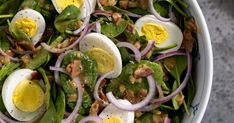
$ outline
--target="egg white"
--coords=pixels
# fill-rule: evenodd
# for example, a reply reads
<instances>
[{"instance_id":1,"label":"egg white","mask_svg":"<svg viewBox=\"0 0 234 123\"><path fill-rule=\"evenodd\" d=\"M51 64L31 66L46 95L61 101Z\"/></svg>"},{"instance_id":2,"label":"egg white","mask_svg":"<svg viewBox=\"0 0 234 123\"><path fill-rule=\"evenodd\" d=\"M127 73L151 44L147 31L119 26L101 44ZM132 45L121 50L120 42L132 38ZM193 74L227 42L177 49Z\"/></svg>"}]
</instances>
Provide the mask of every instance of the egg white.
<instances>
[{"instance_id":1,"label":"egg white","mask_svg":"<svg viewBox=\"0 0 234 123\"><path fill-rule=\"evenodd\" d=\"M43 106L36 111L34 112L24 112L18 109L14 104L12 99L13 95L13 93L17 85L22 81L27 79L31 79L32 76L31 76L34 71L33 71L29 69L19 69L10 74L5 81L3 86L2 89L2 96L3 102L9 114L14 118L19 121L29 121L31 120L40 114L44 109L43 109L44 107Z\"/></svg>"},{"instance_id":2,"label":"egg white","mask_svg":"<svg viewBox=\"0 0 234 123\"><path fill-rule=\"evenodd\" d=\"M11 22L12 25L14 25L15 21L20 18L29 18L35 21L37 26L37 31L33 37L32 38L33 43L36 44L39 42L44 32L46 27L46 23L43 16L38 12L32 9L25 9L20 11L14 16L14 17Z\"/></svg>"},{"instance_id":3,"label":"egg white","mask_svg":"<svg viewBox=\"0 0 234 123\"><path fill-rule=\"evenodd\" d=\"M120 53L118 49L115 44L114 44L112 40L111 40L107 37L106 36L99 33L88 33L80 43L79 46L80 51L82 52L86 52L93 48L99 48L104 50L111 54L113 56L115 63L114 70L113 68L113 73L106 77L109 78L115 78L119 76L122 70L122 61Z\"/></svg>"},{"instance_id":4,"label":"egg white","mask_svg":"<svg viewBox=\"0 0 234 123\"><path fill-rule=\"evenodd\" d=\"M112 104L109 104L99 115L99 117L103 118L101 119L106 119L111 117L112 116L116 116L120 117L123 121L125 123L134 123L134 112L125 111L120 109L119 109ZM118 100L119 102L124 104L127 105L131 106L132 105L129 101L125 100Z\"/></svg>"},{"instance_id":5,"label":"egg white","mask_svg":"<svg viewBox=\"0 0 234 123\"><path fill-rule=\"evenodd\" d=\"M144 24L149 23L153 23L158 24L164 27L167 31L169 35L169 36L166 41L160 44L156 45L157 47L162 48L166 47L171 44L176 43L177 45L176 47L163 51L160 53L165 53L173 51L177 51L181 46L183 39L183 35L180 28L175 24L172 22L165 22L158 20L155 16L151 15L147 15L145 16L144 16L137 20L135 24L135 29L140 36L142 36L143 35L141 31L142 28Z\"/></svg>"},{"instance_id":6,"label":"egg white","mask_svg":"<svg viewBox=\"0 0 234 123\"><path fill-rule=\"evenodd\" d=\"M85 5L85 1L82 6L80 8L80 13L79 18L82 19L86 17L87 15L86 11L87 13L87 6ZM90 10L91 8L90 12L93 13L95 9L96 4L96 0L89 0L90 6ZM58 6L56 2L56 0L52 0L52 2L55 8L58 13L60 13L64 10L61 10Z\"/></svg>"}]
</instances>

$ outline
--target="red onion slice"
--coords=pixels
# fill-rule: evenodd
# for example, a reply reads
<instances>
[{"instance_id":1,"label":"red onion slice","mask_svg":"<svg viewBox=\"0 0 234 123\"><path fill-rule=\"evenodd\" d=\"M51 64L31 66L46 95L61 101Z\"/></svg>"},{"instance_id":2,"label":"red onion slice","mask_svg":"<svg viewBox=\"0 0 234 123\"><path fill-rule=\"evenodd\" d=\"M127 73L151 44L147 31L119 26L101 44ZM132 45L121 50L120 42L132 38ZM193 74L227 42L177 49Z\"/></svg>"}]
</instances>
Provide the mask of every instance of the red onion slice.
<instances>
[{"instance_id":1,"label":"red onion slice","mask_svg":"<svg viewBox=\"0 0 234 123\"><path fill-rule=\"evenodd\" d=\"M55 67L59 68L65 56L71 52L73 51L71 50L68 51L64 53L60 54L55 64ZM55 81L59 86L60 84L59 71L54 71L54 77Z\"/></svg>"},{"instance_id":2,"label":"red onion slice","mask_svg":"<svg viewBox=\"0 0 234 123\"><path fill-rule=\"evenodd\" d=\"M143 57L149 53L150 51L150 49L151 51L154 46L154 42L155 41L151 40L149 41L148 42L148 43L144 50L141 51L141 56Z\"/></svg>"},{"instance_id":3,"label":"red onion slice","mask_svg":"<svg viewBox=\"0 0 234 123\"><path fill-rule=\"evenodd\" d=\"M192 66L192 59L191 54L187 51L186 50L187 58L188 65L187 70L187 72L183 81L179 87L173 92L167 96L157 99L154 99L150 102L154 104L157 103L164 103L170 100L182 91L185 87L188 81L191 74Z\"/></svg>"},{"instance_id":4,"label":"red onion slice","mask_svg":"<svg viewBox=\"0 0 234 123\"><path fill-rule=\"evenodd\" d=\"M68 75L71 75L63 68L61 68L50 66L50 70L64 73Z\"/></svg>"},{"instance_id":5,"label":"red onion slice","mask_svg":"<svg viewBox=\"0 0 234 123\"><path fill-rule=\"evenodd\" d=\"M91 8L90 1L89 0L85 0L85 5L87 10L86 13L86 17L81 27L73 32L74 35L76 35L80 33L84 28L88 26L90 18Z\"/></svg>"},{"instance_id":6,"label":"red onion slice","mask_svg":"<svg viewBox=\"0 0 234 123\"><path fill-rule=\"evenodd\" d=\"M179 51L171 51L173 52L169 52L158 56L154 59L154 62L156 62L168 57L179 55L183 55L181 56L186 55L186 53Z\"/></svg>"},{"instance_id":7,"label":"red onion slice","mask_svg":"<svg viewBox=\"0 0 234 123\"><path fill-rule=\"evenodd\" d=\"M119 47L125 47L130 49L134 52L135 56L135 60L139 62L141 59L141 54L139 50L132 44L127 42L120 42L116 44L118 48Z\"/></svg>"},{"instance_id":8,"label":"red onion slice","mask_svg":"<svg viewBox=\"0 0 234 123\"><path fill-rule=\"evenodd\" d=\"M164 121L164 123L171 123L171 119L167 118L169 117L167 116Z\"/></svg>"},{"instance_id":9,"label":"red onion slice","mask_svg":"<svg viewBox=\"0 0 234 123\"><path fill-rule=\"evenodd\" d=\"M78 115L78 113L79 109L82 104L82 100L83 90L81 83L78 77L72 79L74 80L72 81L76 82L77 86L78 97L75 108L74 109L70 115L69 114L68 118L65 119L64 123L72 123L73 121L74 120L75 120Z\"/></svg>"},{"instance_id":10,"label":"red onion slice","mask_svg":"<svg viewBox=\"0 0 234 123\"><path fill-rule=\"evenodd\" d=\"M154 98L156 88L156 84L154 83L156 83L152 75L151 75L147 77L149 87L149 91L148 94L145 99L138 103L134 104L131 106L120 103L114 96L112 93L113 92L108 92L106 95L109 101L114 104L117 108L122 109L120 110L134 111L138 110L147 105L152 99L153 98Z\"/></svg>"},{"instance_id":11,"label":"red onion slice","mask_svg":"<svg viewBox=\"0 0 234 123\"><path fill-rule=\"evenodd\" d=\"M162 21L167 22L171 20L171 18L165 18L163 17L154 9L153 0L149 0L149 3L148 1L150 11L158 20Z\"/></svg>"},{"instance_id":12,"label":"red onion slice","mask_svg":"<svg viewBox=\"0 0 234 123\"><path fill-rule=\"evenodd\" d=\"M98 90L99 92L99 87L102 81L108 76L114 72L112 71L110 72L109 72L105 74L101 75L101 78L100 76L95 85L95 86L93 95L95 100L102 100L99 96ZM104 102L104 104L107 104L107 102Z\"/></svg>"},{"instance_id":13,"label":"red onion slice","mask_svg":"<svg viewBox=\"0 0 234 123\"><path fill-rule=\"evenodd\" d=\"M101 25L99 21L97 21L96 24L96 31L97 33L101 33Z\"/></svg>"},{"instance_id":14,"label":"red onion slice","mask_svg":"<svg viewBox=\"0 0 234 123\"><path fill-rule=\"evenodd\" d=\"M79 121L79 123L85 123L93 121L96 123L102 123L102 118L101 118L97 116L88 116Z\"/></svg>"},{"instance_id":15,"label":"red onion slice","mask_svg":"<svg viewBox=\"0 0 234 123\"><path fill-rule=\"evenodd\" d=\"M10 56L7 54L0 48L0 54L7 57L12 61L16 62L21 61L19 58L14 58L11 56Z\"/></svg>"},{"instance_id":16,"label":"red onion slice","mask_svg":"<svg viewBox=\"0 0 234 123\"><path fill-rule=\"evenodd\" d=\"M78 39L72 44L69 46L65 48L59 49L60 48L55 48L50 46L45 43L41 43L42 46L48 51L52 53L61 53L67 50L69 50L73 48L83 39L86 34L88 30L88 26L85 27L85 28Z\"/></svg>"}]
</instances>

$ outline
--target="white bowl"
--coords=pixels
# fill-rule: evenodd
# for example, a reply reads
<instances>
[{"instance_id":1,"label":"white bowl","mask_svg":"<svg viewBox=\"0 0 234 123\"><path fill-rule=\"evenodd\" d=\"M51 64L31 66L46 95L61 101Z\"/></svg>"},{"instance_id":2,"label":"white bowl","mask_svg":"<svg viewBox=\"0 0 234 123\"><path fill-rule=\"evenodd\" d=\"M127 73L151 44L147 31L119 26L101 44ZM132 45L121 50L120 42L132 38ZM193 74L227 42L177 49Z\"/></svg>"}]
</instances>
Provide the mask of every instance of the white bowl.
<instances>
[{"instance_id":1,"label":"white bowl","mask_svg":"<svg viewBox=\"0 0 234 123\"><path fill-rule=\"evenodd\" d=\"M212 83L213 71L213 57L211 43L210 37L206 22L201 10L196 0L184 0L188 3L189 7L189 13L195 18L197 26L198 26L198 33L197 35L198 39L200 59L197 61L195 66L193 66L193 71L194 69L193 75L194 81L196 84L196 95L193 102L191 107L190 108L191 114L190 116L186 115L185 116L183 120L183 123L200 123L202 119L206 109L210 95Z\"/></svg>"}]
</instances>

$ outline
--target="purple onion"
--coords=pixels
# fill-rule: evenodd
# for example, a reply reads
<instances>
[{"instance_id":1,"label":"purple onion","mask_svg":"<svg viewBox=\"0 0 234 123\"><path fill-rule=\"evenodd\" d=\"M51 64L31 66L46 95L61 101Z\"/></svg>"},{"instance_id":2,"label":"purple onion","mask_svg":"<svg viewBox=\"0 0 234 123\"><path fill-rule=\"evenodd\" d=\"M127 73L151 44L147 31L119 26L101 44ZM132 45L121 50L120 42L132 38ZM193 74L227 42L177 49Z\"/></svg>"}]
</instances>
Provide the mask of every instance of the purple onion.
<instances>
[{"instance_id":1,"label":"purple onion","mask_svg":"<svg viewBox=\"0 0 234 123\"><path fill-rule=\"evenodd\" d=\"M132 44L127 42L120 42L116 44L118 48L119 47L125 47L130 49L134 52L135 56L135 60L139 62L141 59L141 54L139 50Z\"/></svg>"},{"instance_id":2,"label":"purple onion","mask_svg":"<svg viewBox=\"0 0 234 123\"><path fill-rule=\"evenodd\" d=\"M16 62L21 61L19 58L14 58L11 56L10 56L7 54L0 48L0 54L6 57L7 57L12 61Z\"/></svg>"},{"instance_id":3,"label":"purple onion","mask_svg":"<svg viewBox=\"0 0 234 123\"><path fill-rule=\"evenodd\" d=\"M141 51L141 56L143 57L149 53L152 49L154 46L154 42L155 41L152 40L148 41L148 43L144 50Z\"/></svg>"},{"instance_id":4,"label":"purple onion","mask_svg":"<svg viewBox=\"0 0 234 123\"><path fill-rule=\"evenodd\" d=\"M171 51L173 52L169 52L158 56L154 59L154 63L155 62L159 61L165 58L167 58L172 56L183 55L181 56L186 55L186 53L179 51Z\"/></svg>"},{"instance_id":5,"label":"purple onion","mask_svg":"<svg viewBox=\"0 0 234 123\"><path fill-rule=\"evenodd\" d=\"M102 123L102 118L101 118L97 116L88 116L84 118L79 121L79 123L86 123L92 121L94 121L96 123Z\"/></svg>"}]
</instances>

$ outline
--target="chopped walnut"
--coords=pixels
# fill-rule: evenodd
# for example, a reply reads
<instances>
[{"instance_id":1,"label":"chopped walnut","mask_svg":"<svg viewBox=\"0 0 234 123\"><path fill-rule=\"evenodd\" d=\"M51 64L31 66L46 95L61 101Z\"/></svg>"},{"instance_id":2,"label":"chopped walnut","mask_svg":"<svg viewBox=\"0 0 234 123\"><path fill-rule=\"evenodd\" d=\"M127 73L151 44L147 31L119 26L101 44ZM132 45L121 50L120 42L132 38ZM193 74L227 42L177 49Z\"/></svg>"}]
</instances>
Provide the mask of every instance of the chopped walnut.
<instances>
[{"instance_id":1,"label":"chopped walnut","mask_svg":"<svg viewBox=\"0 0 234 123\"><path fill-rule=\"evenodd\" d=\"M116 12L112 14L113 21L116 23L119 23L122 19L122 14Z\"/></svg>"},{"instance_id":2,"label":"chopped walnut","mask_svg":"<svg viewBox=\"0 0 234 123\"><path fill-rule=\"evenodd\" d=\"M128 100L128 101L132 103L136 103L135 98L136 100L134 93L134 91L129 89L125 91L124 94L124 98Z\"/></svg>"},{"instance_id":3,"label":"chopped walnut","mask_svg":"<svg viewBox=\"0 0 234 123\"><path fill-rule=\"evenodd\" d=\"M31 60L32 59L30 55L26 54L27 55L23 55L21 58L23 63L23 66L26 66Z\"/></svg>"},{"instance_id":4,"label":"chopped walnut","mask_svg":"<svg viewBox=\"0 0 234 123\"><path fill-rule=\"evenodd\" d=\"M114 6L115 5L117 1L115 0L100 0L98 1L102 4L100 5L107 6Z\"/></svg>"},{"instance_id":5,"label":"chopped walnut","mask_svg":"<svg viewBox=\"0 0 234 123\"><path fill-rule=\"evenodd\" d=\"M67 47L77 40L77 37L71 37L67 39L62 42L63 43L58 44L57 48L66 48Z\"/></svg>"},{"instance_id":6,"label":"chopped walnut","mask_svg":"<svg viewBox=\"0 0 234 123\"><path fill-rule=\"evenodd\" d=\"M67 97L68 102L76 102L78 97L77 94L68 94Z\"/></svg>"}]
</instances>

